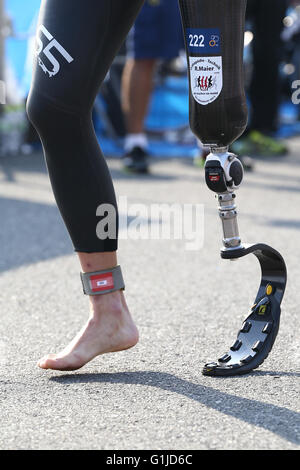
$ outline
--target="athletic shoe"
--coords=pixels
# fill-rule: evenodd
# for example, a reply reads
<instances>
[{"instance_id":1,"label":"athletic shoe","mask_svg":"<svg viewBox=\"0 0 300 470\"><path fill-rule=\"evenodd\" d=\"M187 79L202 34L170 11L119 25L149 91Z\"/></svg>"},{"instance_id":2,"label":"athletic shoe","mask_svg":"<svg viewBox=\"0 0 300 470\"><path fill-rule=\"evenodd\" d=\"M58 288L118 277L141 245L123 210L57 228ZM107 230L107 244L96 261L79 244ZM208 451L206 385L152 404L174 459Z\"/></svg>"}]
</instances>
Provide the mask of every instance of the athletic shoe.
<instances>
[{"instance_id":1,"label":"athletic shoe","mask_svg":"<svg viewBox=\"0 0 300 470\"><path fill-rule=\"evenodd\" d=\"M134 147L131 151L127 153L122 157L123 165L124 170L128 171L132 173L149 173L148 160L149 156L145 150L139 147Z\"/></svg>"},{"instance_id":2,"label":"athletic shoe","mask_svg":"<svg viewBox=\"0 0 300 470\"><path fill-rule=\"evenodd\" d=\"M247 137L240 139L234 143L231 147L233 152L239 154L247 155L268 156L282 156L288 154L288 149L286 145L278 140L273 138L258 131L251 131Z\"/></svg>"}]
</instances>

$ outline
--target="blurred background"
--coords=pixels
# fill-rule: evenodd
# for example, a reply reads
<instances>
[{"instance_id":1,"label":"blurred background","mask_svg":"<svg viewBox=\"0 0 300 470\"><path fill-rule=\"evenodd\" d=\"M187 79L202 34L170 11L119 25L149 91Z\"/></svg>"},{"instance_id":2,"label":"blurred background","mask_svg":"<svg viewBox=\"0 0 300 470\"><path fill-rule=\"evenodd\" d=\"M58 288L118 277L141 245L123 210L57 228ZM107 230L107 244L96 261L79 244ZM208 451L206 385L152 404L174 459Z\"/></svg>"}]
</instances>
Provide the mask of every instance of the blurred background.
<instances>
[{"instance_id":1,"label":"blurred background","mask_svg":"<svg viewBox=\"0 0 300 470\"><path fill-rule=\"evenodd\" d=\"M188 83L177 0L146 0L138 23L116 58L96 100L94 111L95 128L114 180L117 196L126 196L128 204L119 204L120 216L130 225L134 222L137 233L136 214L145 223L161 224L160 218L141 216L140 207L150 210L153 205L201 204L205 211L203 248L196 251L186 250L186 241L173 236L166 240L126 238L127 226L120 234L119 260L126 280L129 305L140 327L142 342L129 352L98 358L80 374L46 375L34 367L38 358L65 345L81 327L86 315L86 298L82 294L77 258L54 199L38 137L26 118L25 107L31 80L31 66L35 48L35 32L40 0L0 0L0 103L6 99L0 106L0 351L1 449L219 449L299 449L299 397L300 333L299 301L300 113L299 109L300 51L300 2L281 0L248 0L244 57L246 84L250 115L248 131L233 147L241 158L248 156L248 172L238 198L240 232L243 242L266 242L280 251L286 260L289 277L280 334L270 357L262 369L244 379L209 381L200 375L199 366L223 353L223 345L230 343L255 295L261 267L250 256L236 264L220 261L221 228L214 194L207 189L202 169L205 151L190 132L188 120ZM147 152L151 158L151 176L133 175L125 172L126 154L134 152L140 159ZM165 49L162 37L172 45L171 35L181 35L175 52ZM159 49L152 40L159 35ZM160 14L167 19L160 23ZM128 93L130 83L134 93Z\"/></svg>"},{"instance_id":2,"label":"blurred background","mask_svg":"<svg viewBox=\"0 0 300 470\"><path fill-rule=\"evenodd\" d=\"M266 43L269 39L261 36L261 21L267 29L267 21L263 21L263 15L277 14L281 27L268 32L273 38L278 34L279 42L274 39L273 44L277 51L278 67L278 84L272 92L277 94L278 109L273 110L273 121L267 129L249 128L247 136L235 145L234 151L241 155L263 156L268 155L285 155L288 151L288 145L279 140L300 134L300 120L299 105L292 102L293 83L300 78L300 8L299 1L281 1L281 10L284 5L284 15L272 11L271 2L267 0L259 0L259 4L264 5L264 12L258 11L257 0L249 0L249 7L245 37L245 71L251 121L251 110L257 102L268 108L268 99L265 95L270 87L267 83L265 92L263 82L266 71L260 65L266 56ZM40 0L0 0L0 80L5 81L6 95L6 103L0 106L0 156L29 154L40 149L38 137L28 122L25 112L25 102L29 91L31 78L31 67L34 51L34 37ZM148 151L151 156L199 158L199 146L189 129L188 118L188 85L185 52L180 48L177 58L156 60L152 92L144 124L145 132L148 138ZM122 78L124 67L128 58L128 42L116 58L109 74L98 95L94 110L94 123L104 154L110 157L121 157L124 153L124 140L126 133L126 124L121 99ZM255 47L255 37L259 46ZM270 98L274 105L274 96Z\"/></svg>"}]
</instances>

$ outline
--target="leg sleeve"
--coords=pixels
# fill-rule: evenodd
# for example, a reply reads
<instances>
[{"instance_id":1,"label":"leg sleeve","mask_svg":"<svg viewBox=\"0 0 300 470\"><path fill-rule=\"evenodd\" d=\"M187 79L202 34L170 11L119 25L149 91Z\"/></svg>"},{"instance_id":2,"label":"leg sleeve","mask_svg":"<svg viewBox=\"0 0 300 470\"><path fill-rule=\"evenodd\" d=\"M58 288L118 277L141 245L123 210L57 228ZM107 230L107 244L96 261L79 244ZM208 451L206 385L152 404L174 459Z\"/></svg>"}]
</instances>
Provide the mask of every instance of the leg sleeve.
<instances>
[{"instance_id":1,"label":"leg sleeve","mask_svg":"<svg viewBox=\"0 0 300 470\"><path fill-rule=\"evenodd\" d=\"M116 210L115 224L117 233L118 220L116 199L110 174L96 137L92 123L92 109L95 97L116 53L122 44L142 5L144 0L42 0L37 36L37 47L32 85L27 106L29 118L37 129L43 145L45 157L55 197L59 208L74 245L76 251L91 252L115 251L117 247L117 237L101 240L97 237L96 228L100 218L95 214L100 204L111 204Z\"/></svg>"},{"instance_id":2,"label":"leg sleeve","mask_svg":"<svg viewBox=\"0 0 300 470\"><path fill-rule=\"evenodd\" d=\"M287 7L287 0L248 0L248 14L252 18L254 25L253 58L253 74L250 89L250 95L252 110L251 128L253 128L267 133L275 131L277 127L277 121L280 93L280 83L279 68L282 52L282 47L281 34L283 27L283 19L285 15Z\"/></svg>"}]
</instances>

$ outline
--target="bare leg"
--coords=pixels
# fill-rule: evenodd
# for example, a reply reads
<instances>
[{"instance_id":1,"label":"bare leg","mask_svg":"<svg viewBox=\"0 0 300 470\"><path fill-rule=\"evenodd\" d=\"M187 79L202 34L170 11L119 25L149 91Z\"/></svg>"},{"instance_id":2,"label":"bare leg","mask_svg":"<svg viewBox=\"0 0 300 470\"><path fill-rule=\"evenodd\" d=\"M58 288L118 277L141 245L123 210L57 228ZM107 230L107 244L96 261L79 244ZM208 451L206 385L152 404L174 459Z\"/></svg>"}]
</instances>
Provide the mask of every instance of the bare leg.
<instances>
[{"instance_id":1,"label":"bare leg","mask_svg":"<svg viewBox=\"0 0 300 470\"><path fill-rule=\"evenodd\" d=\"M145 59L141 60L131 59L127 61L124 71L122 83L122 106L126 118L127 128L127 132L130 134L138 134L144 132L144 120L146 115L153 86L153 76L156 63L156 59Z\"/></svg>"},{"instance_id":2,"label":"bare leg","mask_svg":"<svg viewBox=\"0 0 300 470\"><path fill-rule=\"evenodd\" d=\"M86 324L67 347L57 354L51 354L44 357L38 362L39 367L44 369L67 370L77 370L97 356L106 353L129 349L138 343L138 331L133 321L127 306L122 290L110 293L94 296L90 296L90 316ZM109 252L105 253L95 253L91 254L83 253L78 253L83 272L89 272L98 271L111 268L117 265L117 257L116 252Z\"/></svg>"}]
</instances>

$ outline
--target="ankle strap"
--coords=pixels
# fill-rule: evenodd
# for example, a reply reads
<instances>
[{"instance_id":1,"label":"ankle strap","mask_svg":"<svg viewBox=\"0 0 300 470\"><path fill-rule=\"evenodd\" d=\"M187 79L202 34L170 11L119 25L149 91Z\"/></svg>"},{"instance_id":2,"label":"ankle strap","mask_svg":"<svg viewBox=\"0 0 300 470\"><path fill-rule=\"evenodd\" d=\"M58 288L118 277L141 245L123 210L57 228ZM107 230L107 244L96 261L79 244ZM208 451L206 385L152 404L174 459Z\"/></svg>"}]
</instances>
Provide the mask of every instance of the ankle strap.
<instances>
[{"instance_id":1,"label":"ankle strap","mask_svg":"<svg viewBox=\"0 0 300 470\"><path fill-rule=\"evenodd\" d=\"M83 287L84 294L89 295L97 295L104 294L115 291L120 290L124 290L125 286L120 266L117 266L111 269L101 271L86 273L81 273L81 279Z\"/></svg>"}]
</instances>

